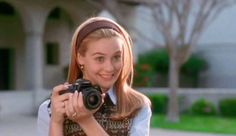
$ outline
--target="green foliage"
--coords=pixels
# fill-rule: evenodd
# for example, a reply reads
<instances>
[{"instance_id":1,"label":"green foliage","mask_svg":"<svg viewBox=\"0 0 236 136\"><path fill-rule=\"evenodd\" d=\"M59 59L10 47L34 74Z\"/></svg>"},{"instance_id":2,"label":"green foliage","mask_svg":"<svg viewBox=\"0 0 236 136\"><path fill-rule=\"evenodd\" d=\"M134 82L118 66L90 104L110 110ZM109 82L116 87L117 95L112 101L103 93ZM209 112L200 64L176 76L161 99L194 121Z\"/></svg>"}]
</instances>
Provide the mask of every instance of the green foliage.
<instances>
[{"instance_id":1,"label":"green foliage","mask_svg":"<svg viewBox=\"0 0 236 136\"><path fill-rule=\"evenodd\" d=\"M219 102L219 108L221 115L225 116L226 117L236 117L236 107L235 109L236 102L236 98L227 98L229 99L224 99Z\"/></svg>"},{"instance_id":2,"label":"green foliage","mask_svg":"<svg viewBox=\"0 0 236 136\"><path fill-rule=\"evenodd\" d=\"M191 111L191 113L197 115L214 115L216 114L216 110L213 104L210 102L204 99L200 99L196 101L192 104Z\"/></svg>"},{"instance_id":3,"label":"green foliage","mask_svg":"<svg viewBox=\"0 0 236 136\"><path fill-rule=\"evenodd\" d=\"M167 53L161 50L154 50L143 54L142 54L138 57L138 61L135 66L134 75L134 86L138 87L142 86L149 87L157 86L158 85L157 81L156 77L157 78L158 73L165 73L165 75L168 71L168 64L169 62Z\"/></svg>"},{"instance_id":4,"label":"green foliage","mask_svg":"<svg viewBox=\"0 0 236 136\"><path fill-rule=\"evenodd\" d=\"M152 104L152 111L154 114L161 113L166 113L167 107L167 105L168 99L166 95L157 94L153 94L148 96Z\"/></svg>"},{"instance_id":5,"label":"green foliage","mask_svg":"<svg viewBox=\"0 0 236 136\"><path fill-rule=\"evenodd\" d=\"M187 131L202 132L215 133L224 135L227 134L233 134L229 136L235 136L236 132L235 125L236 127L236 118L225 118L217 116L204 116L190 115L182 114L180 117L180 121L177 123L172 123L167 121L166 119L166 115L155 114L153 115L152 116L151 123L151 127L154 128L162 128L172 130Z\"/></svg>"},{"instance_id":6,"label":"green foliage","mask_svg":"<svg viewBox=\"0 0 236 136\"><path fill-rule=\"evenodd\" d=\"M154 84L155 80L155 74L156 74L155 72L149 64L137 64L139 65L135 65L134 76L133 81L133 85L137 87L141 87L144 86L149 87L154 86L155 82Z\"/></svg>"},{"instance_id":7,"label":"green foliage","mask_svg":"<svg viewBox=\"0 0 236 136\"><path fill-rule=\"evenodd\" d=\"M149 64L154 71L160 73L168 73L169 63L169 59L168 55L166 51L162 49L158 50L153 50L144 54L140 55L139 58L138 63L141 64Z\"/></svg>"},{"instance_id":8,"label":"green foliage","mask_svg":"<svg viewBox=\"0 0 236 136\"><path fill-rule=\"evenodd\" d=\"M200 71L206 69L207 64L206 63L202 58L200 58L197 56L193 54L189 60L183 65L181 69L181 73L183 73L187 75L190 75L197 76Z\"/></svg>"},{"instance_id":9,"label":"green foliage","mask_svg":"<svg viewBox=\"0 0 236 136\"><path fill-rule=\"evenodd\" d=\"M134 73L135 71L134 80L134 86L138 87L142 86L151 87L159 86L157 87L166 87L168 83L168 81L169 59L167 51L164 49L159 49L157 50L153 50L144 54L139 55L135 68ZM189 59L182 67L180 71L180 83L181 87L188 86L186 87L196 87L199 73L200 72L206 68L206 62L202 59L195 55L192 55ZM192 84L187 86L188 85L185 84Z\"/></svg>"}]
</instances>

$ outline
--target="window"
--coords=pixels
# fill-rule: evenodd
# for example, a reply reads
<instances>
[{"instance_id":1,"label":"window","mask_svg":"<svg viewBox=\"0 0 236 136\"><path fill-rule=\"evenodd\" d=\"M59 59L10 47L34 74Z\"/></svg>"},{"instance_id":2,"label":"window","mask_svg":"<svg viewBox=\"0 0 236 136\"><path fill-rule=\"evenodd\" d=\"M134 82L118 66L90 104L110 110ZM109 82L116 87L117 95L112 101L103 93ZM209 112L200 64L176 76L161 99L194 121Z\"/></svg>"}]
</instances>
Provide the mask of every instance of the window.
<instances>
[{"instance_id":1,"label":"window","mask_svg":"<svg viewBox=\"0 0 236 136\"><path fill-rule=\"evenodd\" d=\"M15 13L15 12L12 6L5 2L0 2L0 15L9 16L16 14Z\"/></svg>"},{"instance_id":2,"label":"window","mask_svg":"<svg viewBox=\"0 0 236 136\"><path fill-rule=\"evenodd\" d=\"M61 15L61 11L60 8L55 8L55 9L51 11L48 17L50 18L48 19L60 19Z\"/></svg>"},{"instance_id":3,"label":"window","mask_svg":"<svg viewBox=\"0 0 236 136\"><path fill-rule=\"evenodd\" d=\"M0 59L1 57L0 66L0 91L5 90L9 90L14 89L14 50L9 48L5 49L1 49L0 47Z\"/></svg>"},{"instance_id":4,"label":"window","mask_svg":"<svg viewBox=\"0 0 236 136\"><path fill-rule=\"evenodd\" d=\"M59 44L55 42L48 42L46 45L46 49L45 47L46 51L45 50L46 55L45 53L46 57L45 55L46 60L46 64L49 65L58 65L59 63Z\"/></svg>"}]
</instances>

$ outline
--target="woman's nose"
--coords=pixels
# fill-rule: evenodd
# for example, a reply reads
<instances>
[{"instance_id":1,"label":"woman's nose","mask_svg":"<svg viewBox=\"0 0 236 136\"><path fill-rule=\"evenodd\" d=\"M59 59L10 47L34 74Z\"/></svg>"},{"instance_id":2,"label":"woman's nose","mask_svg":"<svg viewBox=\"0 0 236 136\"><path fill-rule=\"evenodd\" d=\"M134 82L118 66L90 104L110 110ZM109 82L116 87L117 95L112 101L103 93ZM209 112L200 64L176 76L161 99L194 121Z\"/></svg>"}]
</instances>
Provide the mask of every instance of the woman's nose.
<instances>
[{"instance_id":1,"label":"woman's nose","mask_svg":"<svg viewBox=\"0 0 236 136\"><path fill-rule=\"evenodd\" d=\"M113 65L112 61L107 61L105 64L105 68L104 68L107 72L111 72L114 71L114 63Z\"/></svg>"}]
</instances>

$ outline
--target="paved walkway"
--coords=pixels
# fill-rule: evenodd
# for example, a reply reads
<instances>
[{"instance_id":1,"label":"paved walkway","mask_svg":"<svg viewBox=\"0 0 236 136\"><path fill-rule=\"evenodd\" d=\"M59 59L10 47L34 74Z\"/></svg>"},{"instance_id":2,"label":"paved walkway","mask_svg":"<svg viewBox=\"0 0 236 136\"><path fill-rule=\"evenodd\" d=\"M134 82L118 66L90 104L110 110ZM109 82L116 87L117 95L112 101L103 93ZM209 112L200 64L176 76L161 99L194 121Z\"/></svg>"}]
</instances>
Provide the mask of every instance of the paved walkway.
<instances>
[{"instance_id":1,"label":"paved walkway","mask_svg":"<svg viewBox=\"0 0 236 136\"><path fill-rule=\"evenodd\" d=\"M36 118L35 116L27 115L29 116L23 115L11 115L7 116L5 115L4 117L0 115L0 136L36 136ZM175 131L160 129L151 129L150 136L229 136L231 135L227 135L209 134L198 133L186 132ZM233 136L232 134L231 136Z\"/></svg>"}]
</instances>

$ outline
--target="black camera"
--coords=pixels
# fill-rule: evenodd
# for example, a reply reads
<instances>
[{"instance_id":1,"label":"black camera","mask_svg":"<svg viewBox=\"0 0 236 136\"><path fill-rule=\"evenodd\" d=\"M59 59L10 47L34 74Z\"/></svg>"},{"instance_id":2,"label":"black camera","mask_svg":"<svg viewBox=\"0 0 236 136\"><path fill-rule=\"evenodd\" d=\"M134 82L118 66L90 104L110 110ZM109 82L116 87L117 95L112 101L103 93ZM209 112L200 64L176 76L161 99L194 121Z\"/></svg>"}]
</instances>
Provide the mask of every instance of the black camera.
<instances>
[{"instance_id":1,"label":"black camera","mask_svg":"<svg viewBox=\"0 0 236 136\"><path fill-rule=\"evenodd\" d=\"M77 90L78 92L82 92L83 96L83 102L86 108L90 110L92 110L98 108L102 102L102 98L101 96L102 92L100 87L96 85L93 86L91 82L89 80L81 79L77 79L75 83L70 86L69 87L66 91L66 92L70 92L73 93Z\"/></svg>"}]
</instances>

